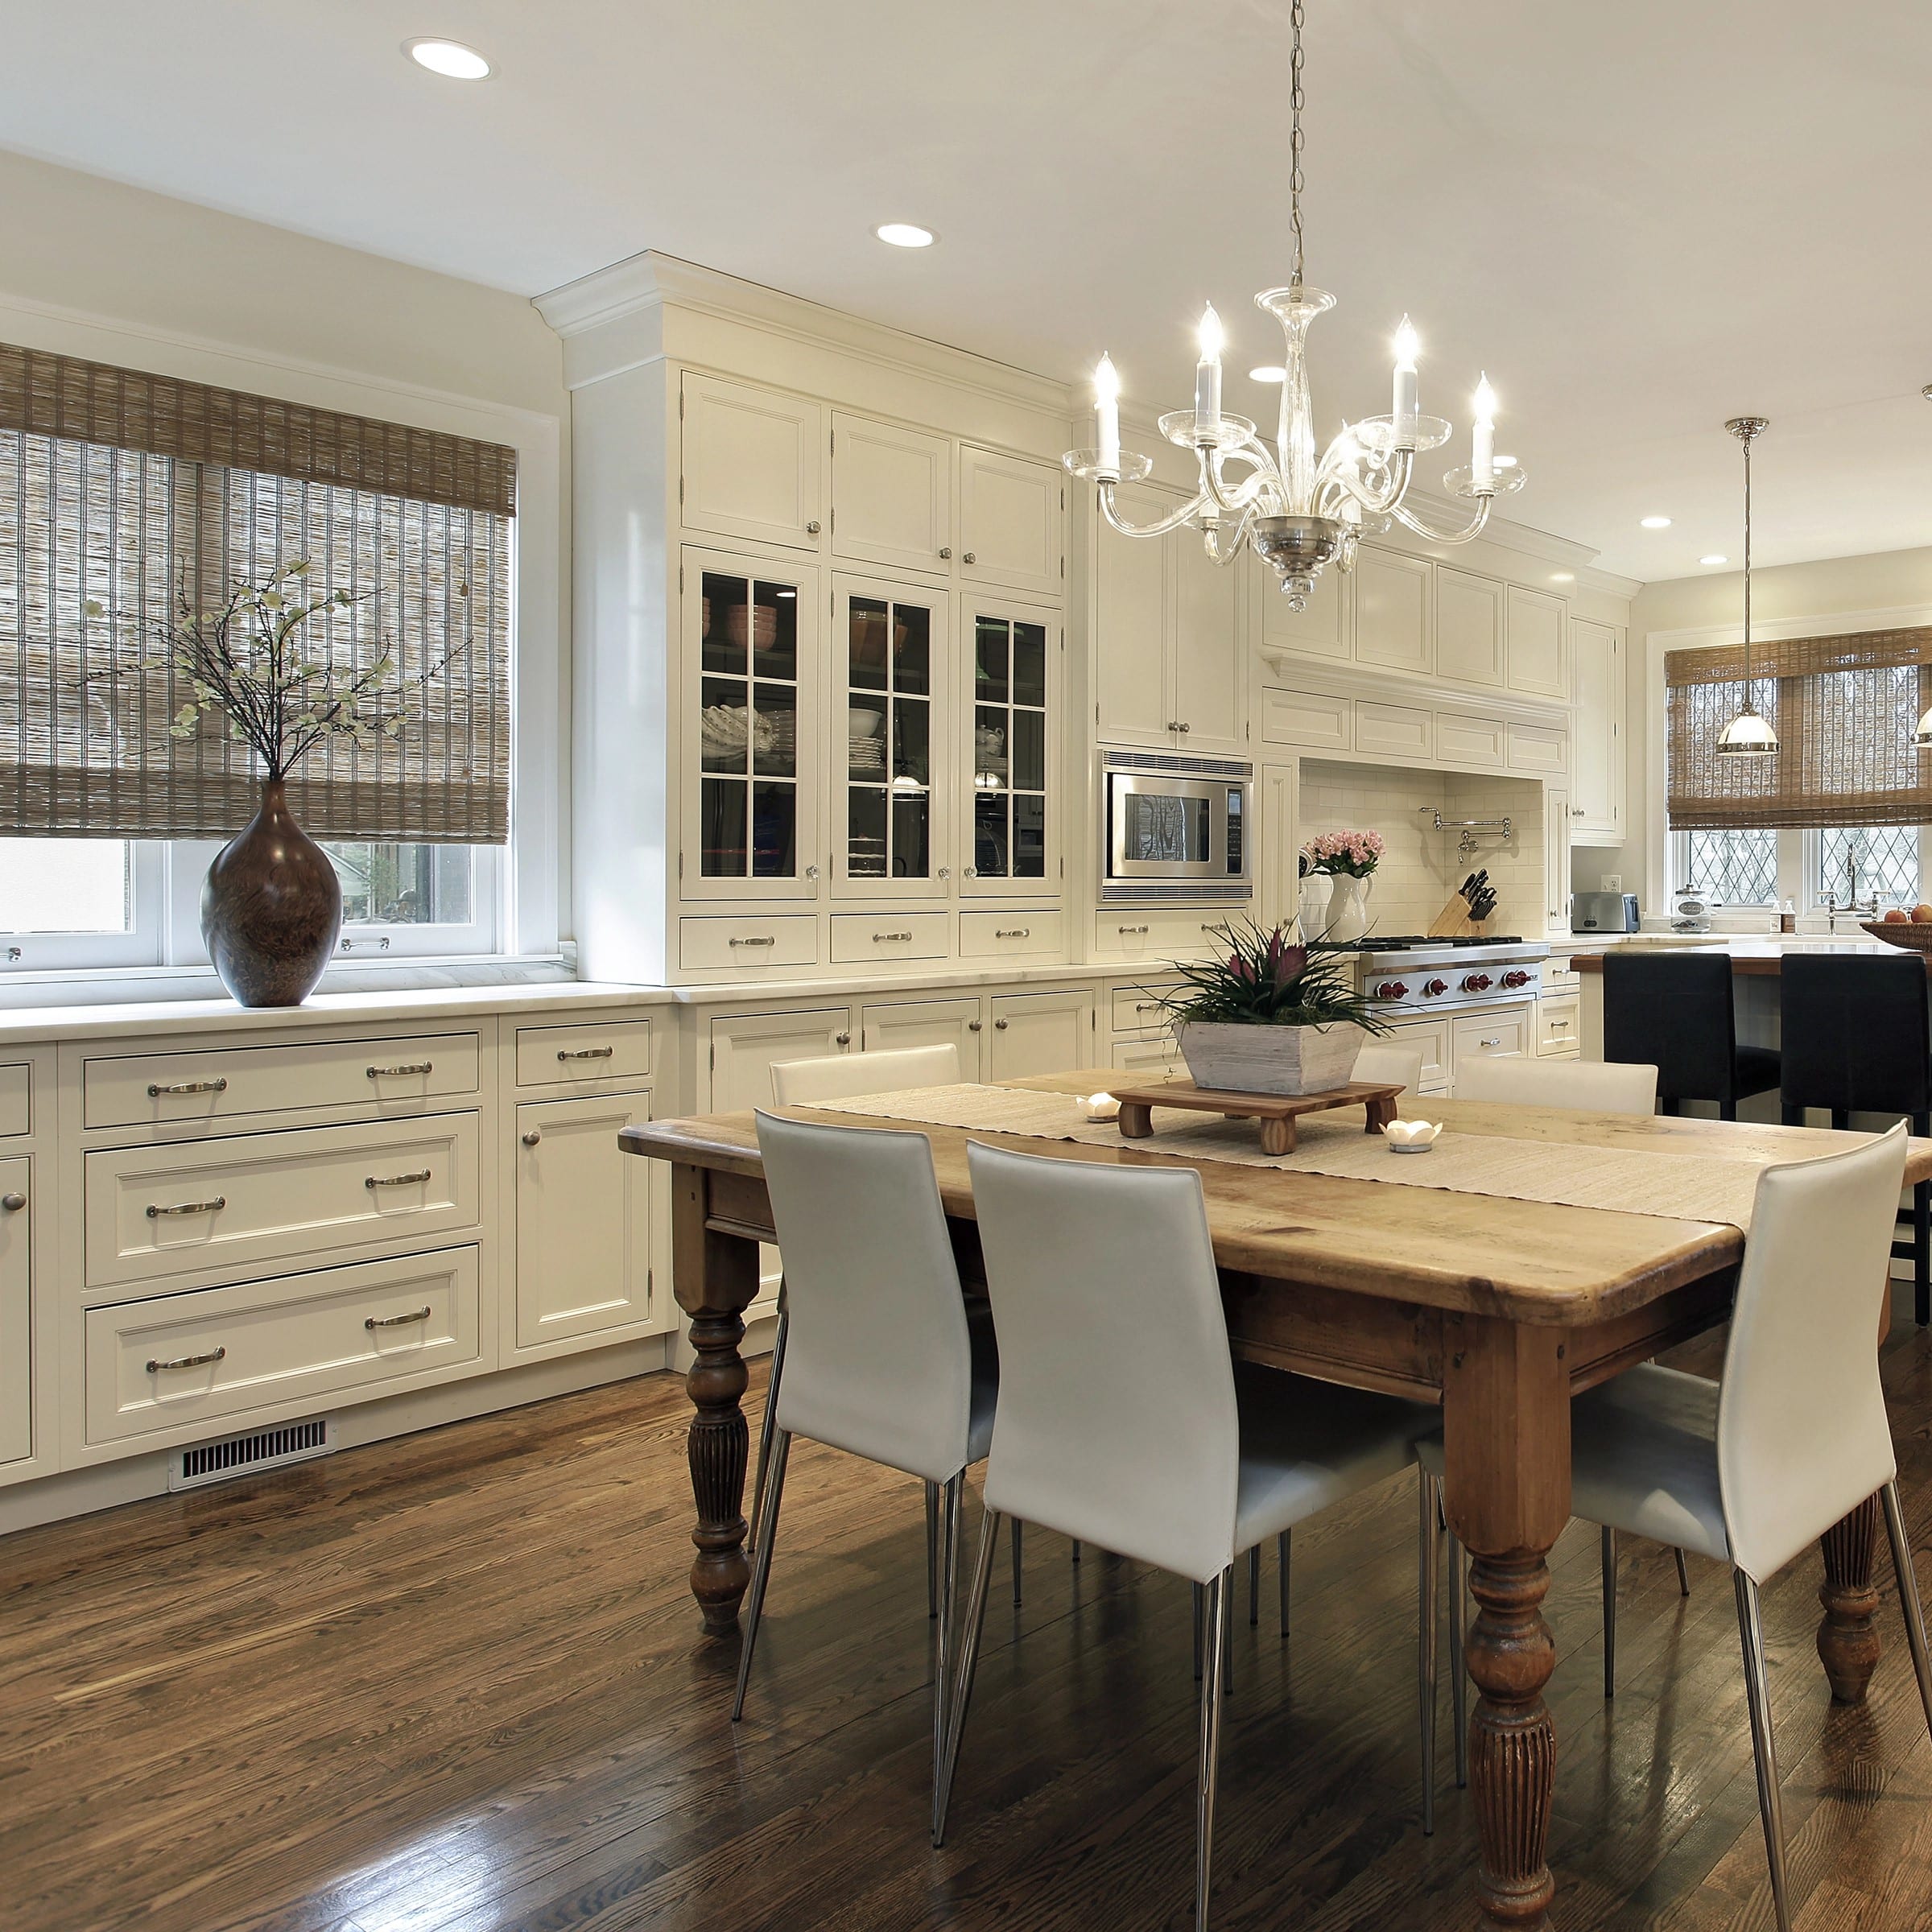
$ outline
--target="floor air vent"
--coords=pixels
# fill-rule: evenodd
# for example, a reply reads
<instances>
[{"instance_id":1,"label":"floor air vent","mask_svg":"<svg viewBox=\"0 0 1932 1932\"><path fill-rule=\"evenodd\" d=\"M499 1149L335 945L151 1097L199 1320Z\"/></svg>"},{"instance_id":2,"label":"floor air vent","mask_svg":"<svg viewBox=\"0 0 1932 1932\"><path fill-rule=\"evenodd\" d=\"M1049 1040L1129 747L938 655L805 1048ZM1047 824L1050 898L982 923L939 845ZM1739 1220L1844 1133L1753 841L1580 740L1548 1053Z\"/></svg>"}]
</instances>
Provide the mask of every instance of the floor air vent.
<instances>
[{"instance_id":1,"label":"floor air vent","mask_svg":"<svg viewBox=\"0 0 1932 1932\"><path fill-rule=\"evenodd\" d=\"M328 1418L315 1418L225 1438L177 1451L170 1467L169 1488L175 1492L331 1453L334 1447Z\"/></svg>"}]
</instances>

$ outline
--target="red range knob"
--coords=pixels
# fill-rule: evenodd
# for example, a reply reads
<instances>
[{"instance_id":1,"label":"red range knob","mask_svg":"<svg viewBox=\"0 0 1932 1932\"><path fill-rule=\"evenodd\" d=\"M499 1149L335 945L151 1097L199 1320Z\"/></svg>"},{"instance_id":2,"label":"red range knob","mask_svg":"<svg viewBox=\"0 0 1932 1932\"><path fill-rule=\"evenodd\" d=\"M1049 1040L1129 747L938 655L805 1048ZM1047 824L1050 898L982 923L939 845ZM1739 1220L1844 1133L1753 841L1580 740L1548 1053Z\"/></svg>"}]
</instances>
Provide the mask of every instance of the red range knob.
<instances>
[{"instance_id":1,"label":"red range knob","mask_svg":"<svg viewBox=\"0 0 1932 1932\"><path fill-rule=\"evenodd\" d=\"M1505 989L1514 989L1522 987L1529 983L1530 976L1526 971L1512 970L1504 973L1501 979L1501 985Z\"/></svg>"},{"instance_id":2,"label":"red range knob","mask_svg":"<svg viewBox=\"0 0 1932 1932\"><path fill-rule=\"evenodd\" d=\"M1439 977L1434 977L1425 983L1421 989L1423 994L1432 997L1442 994L1448 990L1447 982Z\"/></svg>"},{"instance_id":3,"label":"red range knob","mask_svg":"<svg viewBox=\"0 0 1932 1932\"><path fill-rule=\"evenodd\" d=\"M1462 990L1472 993L1480 993L1488 989L1492 982L1490 976L1482 973L1474 973L1465 976L1462 983Z\"/></svg>"},{"instance_id":4,"label":"red range knob","mask_svg":"<svg viewBox=\"0 0 1932 1932\"><path fill-rule=\"evenodd\" d=\"M1397 999L1406 997L1409 990L1406 984L1399 981L1384 982L1378 985L1376 990L1377 998Z\"/></svg>"}]
</instances>

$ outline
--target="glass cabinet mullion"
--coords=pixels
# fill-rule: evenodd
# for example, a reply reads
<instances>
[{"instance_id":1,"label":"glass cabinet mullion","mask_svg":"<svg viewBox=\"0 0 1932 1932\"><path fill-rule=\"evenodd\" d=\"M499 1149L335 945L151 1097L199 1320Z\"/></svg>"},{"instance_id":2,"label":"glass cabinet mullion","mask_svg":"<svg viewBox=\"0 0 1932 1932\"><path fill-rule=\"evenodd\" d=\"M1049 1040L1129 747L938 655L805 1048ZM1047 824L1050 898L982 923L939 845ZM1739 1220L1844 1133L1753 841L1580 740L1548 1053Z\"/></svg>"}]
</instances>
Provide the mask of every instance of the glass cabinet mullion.
<instances>
[{"instance_id":1,"label":"glass cabinet mullion","mask_svg":"<svg viewBox=\"0 0 1932 1932\"><path fill-rule=\"evenodd\" d=\"M844 803L834 832L840 844L840 883L850 895L928 896L939 893L937 775L943 728L939 718L945 630L943 601L890 585L854 583L833 601L840 621L843 737L835 727L834 755L841 761Z\"/></svg>"},{"instance_id":2,"label":"glass cabinet mullion","mask_svg":"<svg viewBox=\"0 0 1932 1932\"><path fill-rule=\"evenodd\" d=\"M981 605L972 616L969 644L972 698L971 795L971 886L982 894L1004 889L1026 895L1059 890L1058 869L1052 861L1050 803L1052 733L1056 725L1055 642L1050 618Z\"/></svg>"}]
</instances>

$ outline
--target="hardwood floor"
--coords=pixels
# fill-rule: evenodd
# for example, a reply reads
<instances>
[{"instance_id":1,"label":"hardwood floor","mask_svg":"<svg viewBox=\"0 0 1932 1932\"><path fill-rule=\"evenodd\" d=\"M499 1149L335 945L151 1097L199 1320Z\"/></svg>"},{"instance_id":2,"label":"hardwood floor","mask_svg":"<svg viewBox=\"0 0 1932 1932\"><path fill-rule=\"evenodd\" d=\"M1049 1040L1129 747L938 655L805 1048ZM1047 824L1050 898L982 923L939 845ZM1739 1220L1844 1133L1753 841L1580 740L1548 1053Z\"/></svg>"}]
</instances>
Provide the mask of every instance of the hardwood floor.
<instances>
[{"instance_id":1,"label":"hardwood floor","mask_svg":"<svg viewBox=\"0 0 1932 1932\"><path fill-rule=\"evenodd\" d=\"M919 1488L803 1443L794 1451L766 1629L742 1725L725 1719L737 1645L704 1641L687 1587L686 1404L675 1380L656 1376L238 1483L22 1534L0 1545L0 1926L47 1932L130 1927L196 1932L485 1932L485 1928L1001 1928L1003 1932L1183 1927L1190 1922L1195 1720L1188 1591L1174 1579L1034 1534L1018 1611L1001 1563L946 1850L926 1844L930 1742ZM1292 1641L1274 1634L1271 1561L1258 1629L1238 1616L1216 1836L1218 1926L1379 1932L1468 1927L1474 1821L1451 1774L1445 1702L1436 1836L1421 1837L1414 1686L1414 1477L1297 1532ZM1603 1701L1595 1533L1574 1524L1554 1554L1549 1611L1562 1657L1549 1694L1562 1748L1551 1860L1559 1879L1554 1925L1700 1932L1772 1923L1728 1578L1693 1558L1693 1597L1680 1600L1668 1551L1632 1543L1624 1563L1618 1697ZM1932 1925L1932 1759L1884 1565L1884 1658L1864 1709L1834 1708L1812 1649L1819 1564L1806 1559L1765 1592L1765 1610L1799 1932L1889 1932ZM1932 1591L1932 1340L1905 1326L1887 1347L1886 1377L1922 1588Z\"/></svg>"}]
</instances>

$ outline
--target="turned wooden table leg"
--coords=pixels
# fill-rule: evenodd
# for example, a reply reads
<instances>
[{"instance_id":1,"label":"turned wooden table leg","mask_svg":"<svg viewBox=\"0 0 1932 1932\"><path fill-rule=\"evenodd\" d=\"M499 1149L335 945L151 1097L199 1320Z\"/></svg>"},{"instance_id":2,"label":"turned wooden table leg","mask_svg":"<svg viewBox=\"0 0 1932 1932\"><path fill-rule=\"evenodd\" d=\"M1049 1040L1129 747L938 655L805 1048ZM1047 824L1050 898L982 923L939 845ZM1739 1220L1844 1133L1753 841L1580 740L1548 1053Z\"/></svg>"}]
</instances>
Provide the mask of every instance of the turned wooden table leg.
<instances>
[{"instance_id":1,"label":"turned wooden table leg","mask_svg":"<svg viewBox=\"0 0 1932 1932\"><path fill-rule=\"evenodd\" d=\"M696 1512L691 1583L708 1636L725 1636L737 1628L738 1608L749 1583L743 1506L749 1430L741 1404L749 1377L738 1347L745 1335L742 1311L756 1297L759 1284L758 1242L707 1228L708 1174L698 1167L678 1165L673 1170L673 1255L675 1298L689 1318L688 1335L696 1357L687 1375L687 1392L695 1411L687 1434L687 1457Z\"/></svg>"},{"instance_id":2,"label":"turned wooden table leg","mask_svg":"<svg viewBox=\"0 0 1932 1932\"><path fill-rule=\"evenodd\" d=\"M1469 1777L1482 1847L1476 1900L1488 1923L1514 1928L1544 1928L1555 1884L1546 1860L1557 1760L1554 1728L1542 1695L1555 1663L1554 1641L1541 1612L1550 1582L1545 1558L1568 1519L1570 1494L1569 1390L1562 1331L1470 1316L1452 1319L1445 1331L1446 1509L1450 1524L1471 1556L1470 1588L1479 1609L1467 1639L1467 1666L1480 1694L1470 1720Z\"/></svg>"},{"instance_id":3,"label":"turned wooden table leg","mask_svg":"<svg viewBox=\"0 0 1932 1932\"><path fill-rule=\"evenodd\" d=\"M1872 1581L1881 1499L1876 1494L1837 1524L1820 1540L1826 1577L1818 1595L1824 1612L1817 1635L1817 1647L1836 1702L1850 1704L1861 1703L1882 1651L1876 1621L1879 1598Z\"/></svg>"},{"instance_id":4,"label":"turned wooden table leg","mask_svg":"<svg viewBox=\"0 0 1932 1932\"><path fill-rule=\"evenodd\" d=\"M1292 1116L1281 1118L1263 1118L1261 1122L1261 1143L1263 1153L1270 1156L1283 1156L1295 1150L1297 1145L1296 1122Z\"/></svg>"},{"instance_id":5,"label":"turned wooden table leg","mask_svg":"<svg viewBox=\"0 0 1932 1932\"><path fill-rule=\"evenodd\" d=\"M1150 1137L1152 1133L1151 1106L1146 1104L1122 1101L1120 1107L1118 1129L1123 1138L1135 1139Z\"/></svg>"}]
</instances>

